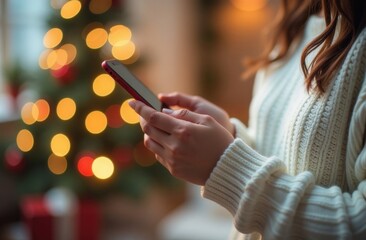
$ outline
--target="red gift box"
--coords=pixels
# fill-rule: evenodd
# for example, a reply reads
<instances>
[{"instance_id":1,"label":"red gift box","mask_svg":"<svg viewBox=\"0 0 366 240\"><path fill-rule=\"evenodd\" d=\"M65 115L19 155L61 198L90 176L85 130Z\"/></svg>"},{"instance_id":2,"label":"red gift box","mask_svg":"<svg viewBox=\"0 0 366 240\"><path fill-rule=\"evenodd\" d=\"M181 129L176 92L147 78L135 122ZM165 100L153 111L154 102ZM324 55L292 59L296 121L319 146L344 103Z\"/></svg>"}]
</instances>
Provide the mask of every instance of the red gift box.
<instances>
[{"instance_id":1,"label":"red gift box","mask_svg":"<svg viewBox=\"0 0 366 240\"><path fill-rule=\"evenodd\" d=\"M99 205L94 201L89 199L85 200L77 200L74 208L69 208L67 212L57 212L53 206L49 204L49 199L44 196L28 196L23 199L21 206L21 208L25 224L28 231L29 237L30 240L95 240L99 239L100 233L100 212Z\"/></svg>"},{"instance_id":2,"label":"red gift box","mask_svg":"<svg viewBox=\"0 0 366 240\"><path fill-rule=\"evenodd\" d=\"M54 222L53 224L54 219L49 210L47 206L43 197L36 196L32 197L26 197L22 203L22 210L25 222L28 229L28 233L31 240L54 239L53 234L53 228Z\"/></svg>"}]
</instances>

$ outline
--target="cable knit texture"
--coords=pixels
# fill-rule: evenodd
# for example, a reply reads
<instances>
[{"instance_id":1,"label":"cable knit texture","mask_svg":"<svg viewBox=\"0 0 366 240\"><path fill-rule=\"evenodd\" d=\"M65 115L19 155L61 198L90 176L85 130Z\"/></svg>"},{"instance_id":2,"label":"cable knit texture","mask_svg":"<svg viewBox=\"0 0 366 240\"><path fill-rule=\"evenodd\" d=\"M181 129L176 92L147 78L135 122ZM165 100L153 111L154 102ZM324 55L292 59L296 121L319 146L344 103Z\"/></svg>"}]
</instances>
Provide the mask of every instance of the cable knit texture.
<instances>
[{"instance_id":1,"label":"cable knit texture","mask_svg":"<svg viewBox=\"0 0 366 240\"><path fill-rule=\"evenodd\" d=\"M324 19L314 16L309 19L303 38L292 56L284 63L261 72L257 76L254 89L254 97L251 104L249 128L236 119L231 119L236 128L236 139L225 151L202 190L203 196L216 202L224 207L233 215L235 228L230 239L366 239L366 29L360 34L325 94L308 93L305 87L303 74L300 65L300 58L303 47L325 28ZM309 59L314 57L314 52Z\"/></svg>"}]
</instances>

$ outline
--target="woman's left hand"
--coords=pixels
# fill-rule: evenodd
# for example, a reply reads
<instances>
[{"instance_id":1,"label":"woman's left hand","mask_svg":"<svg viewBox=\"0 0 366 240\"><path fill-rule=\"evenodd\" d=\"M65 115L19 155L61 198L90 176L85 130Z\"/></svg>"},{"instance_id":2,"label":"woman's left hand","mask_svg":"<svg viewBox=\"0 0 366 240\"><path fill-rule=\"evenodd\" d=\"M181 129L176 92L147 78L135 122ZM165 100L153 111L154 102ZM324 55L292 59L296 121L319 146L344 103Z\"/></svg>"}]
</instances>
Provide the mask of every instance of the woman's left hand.
<instances>
[{"instance_id":1,"label":"woman's left hand","mask_svg":"<svg viewBox=\"0 0 366 240\"><path fill-rule=\"evenodd\" d=\"M145 134L144 139L145 146L154 153L158 161L166 167L172 175L198 185L204 185L209 176L223 152L234 139L231 133L210 116L192 112L186 109L172 110L164 108L163 112L159 112L138 101L132 100L129 105L141 116L140 123L142 129Z\"/></svg>"}]
</instances>

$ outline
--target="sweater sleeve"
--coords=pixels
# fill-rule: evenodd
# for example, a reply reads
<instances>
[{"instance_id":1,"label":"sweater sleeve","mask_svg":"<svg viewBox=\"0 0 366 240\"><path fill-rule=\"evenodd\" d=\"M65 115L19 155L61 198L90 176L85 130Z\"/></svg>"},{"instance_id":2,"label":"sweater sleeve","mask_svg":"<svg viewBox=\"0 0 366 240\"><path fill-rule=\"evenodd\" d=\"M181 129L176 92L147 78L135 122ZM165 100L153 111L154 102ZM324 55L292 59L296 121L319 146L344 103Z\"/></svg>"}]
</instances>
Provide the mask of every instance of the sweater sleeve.
<instances>
[{"instance_id":1,"label":"sweater sleeve","mask_svg":"<svg viewBox=\"0 0 366 240\"><path fill-rule=\"evenodd\" d=\"M356 103L350 124L349 139L347 149L347 178L349 182L350 192L344 192L337 186L326 188L314 184L316 178L309 172L303 172L295 176L287 174L284 162L275 157L265 157L259 154L241 138L237 138L225 151L202 190L203 196L216 202L226 208L234 217L234 223L237 230L242 233L246 234L258 232L266 239L366 239L366 80L365 80Z\"/></svg>"},{"instance_id":2,"label":"sweater sleeve","mask_svg":"<svg viewBox=\"0 0 366 240\"><path fill-rule=\"evenodd\" d=\"M260 232L265 239L365 239L366 235L366 180L361 181L354 193L343 193L339 187L324 188L314 184L314 176L309 172L304 172L296 176L287 175L284 163L275 157L267 158L260 155L240 139L236 139L225 152L206 184L202 189L203 196L216 202L226 208L234 217L234 223L237 230L243 233Z\"/></svg>"}]
</instances>

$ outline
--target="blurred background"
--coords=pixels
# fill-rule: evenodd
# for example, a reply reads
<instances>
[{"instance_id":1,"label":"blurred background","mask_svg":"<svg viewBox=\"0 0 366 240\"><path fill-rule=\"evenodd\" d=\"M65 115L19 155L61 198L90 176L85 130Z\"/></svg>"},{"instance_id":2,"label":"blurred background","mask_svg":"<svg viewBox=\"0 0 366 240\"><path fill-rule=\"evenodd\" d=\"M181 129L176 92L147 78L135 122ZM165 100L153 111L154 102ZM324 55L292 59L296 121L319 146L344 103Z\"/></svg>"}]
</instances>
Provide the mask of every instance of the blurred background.
<instances>
[{"instance_id":1,"label":"blurred background","mask_svg":"<svg viewBox=\"0 0 366 240\"><path fill-rule=\"evenodd\" d=\"M103 239L161 239L202 240L225 239L230 231L231 219L227 212L209 201L200 199L200 188L175 179L155 161L154 156L144 148L137 115L126 104L130 96L107 75L99 65L105 59L117 58L156 93L177 91L202 96L227 110L231 116L247 122L253 81L241 79L244 57L258 56L266 43L264 33L276 15L278 0L42 0L27 1L17 0L1 0L0 5L0 234L0 240L67 239L84 240Z\"/></svg>"}]
</instances>

